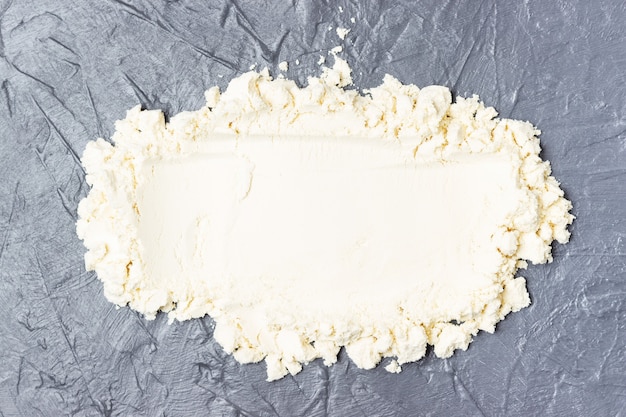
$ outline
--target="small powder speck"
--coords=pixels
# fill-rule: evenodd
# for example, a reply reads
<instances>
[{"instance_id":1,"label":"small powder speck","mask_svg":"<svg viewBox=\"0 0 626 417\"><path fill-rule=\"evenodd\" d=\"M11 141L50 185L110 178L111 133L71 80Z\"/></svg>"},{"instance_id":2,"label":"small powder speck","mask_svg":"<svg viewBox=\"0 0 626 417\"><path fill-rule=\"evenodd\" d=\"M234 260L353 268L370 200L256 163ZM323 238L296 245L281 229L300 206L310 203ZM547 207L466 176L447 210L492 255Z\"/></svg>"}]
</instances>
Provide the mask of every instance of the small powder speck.
<instances>
[{"instance_id":1,"label":"small powder speck","mask_svg":"<svg viewBox=\"0 0 626 417\"><path fill-rule=\"evenodd\" d=\"M338 28L337 27L336 32L340 39L344 40L346 36L350 31L350 29L342 28Z\"/></svg>"},{"instance_id":2,"label":"small powder speck","mask_svg":"<svg viewBox=\"0 0 626 417\"><path fill-rule=\"evenodd\" d=\"M402 371L401 364L400 366L396 360L392 360L389 364L385 366L385 370L391 373L399 373Z\"/></svg>"}]
</instances>

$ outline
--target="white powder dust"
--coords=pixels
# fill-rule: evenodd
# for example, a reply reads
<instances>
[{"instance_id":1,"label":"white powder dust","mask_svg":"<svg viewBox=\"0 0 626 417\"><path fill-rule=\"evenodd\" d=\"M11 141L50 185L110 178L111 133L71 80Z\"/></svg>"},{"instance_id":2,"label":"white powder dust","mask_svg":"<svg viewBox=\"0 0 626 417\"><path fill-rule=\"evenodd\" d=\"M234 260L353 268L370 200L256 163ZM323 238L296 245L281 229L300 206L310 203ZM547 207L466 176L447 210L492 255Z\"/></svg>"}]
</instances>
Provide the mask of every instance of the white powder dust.
<instances>
[{"instance_id":1,"label":"white powder dust","mask_svg":"<svg viewBox=\"0 0 626 417\"><path fill-rule=\"evenodd\" d=\"M536 263L551 261L551 242L568 242L571 203L564 198L548 162L540 160L539 131L527 122L496 118L496 110L484 106L477 97L453 99L445 86L415 87L387 75L381 85L363 93L343 88L352 83L348 63L336 57L334 66L301 88L287 78L272 79L267 71L248 72L233 80L222 94L216 86L205 93L207 105L195 112L181 112L166 123L160 111L129 110L125 119L117 122L113 145L102 139L89 143L82 158L92 190L80 204L77 232L87 248L86 267L97 272L108 300L120 306L128 305L151 319L162 310L172 319L185 320L209 315L216 321L215 339L241 363L266 361L269 381L300 372L302 365L320 357L331 366L342 346L358 367L370 369L389 356L388 372L400 372L402 364L419 360L430 343L438 357L448 357L457 349L465 349L480 329L492 333L498 320L530 304L524 278L514 276L529 261Z\"/></svg>"},{"instance_id":2,"label":"white powder dust","mask_svg":"<svg viewBox=\"0 0 626 417\"><path fill-rule=\"evenodd\" d=\"M350 29L340 27L336 29L336 32L338 36L341 40L345 40L345 38L350 31Z\"/></svg>"}]
</instances>

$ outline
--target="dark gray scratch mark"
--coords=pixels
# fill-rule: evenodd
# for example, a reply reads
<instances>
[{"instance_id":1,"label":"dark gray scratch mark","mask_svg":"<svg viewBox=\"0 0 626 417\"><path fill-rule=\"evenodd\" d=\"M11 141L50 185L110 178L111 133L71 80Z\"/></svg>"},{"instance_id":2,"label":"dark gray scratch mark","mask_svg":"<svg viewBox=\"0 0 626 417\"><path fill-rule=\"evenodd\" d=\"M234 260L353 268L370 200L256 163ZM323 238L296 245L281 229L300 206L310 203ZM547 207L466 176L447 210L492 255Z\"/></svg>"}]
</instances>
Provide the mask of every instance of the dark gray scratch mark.
<instances>
[{"instance_id":1,"label":"dark gray scratch mark","mask_svg":"<svg viewBox=\"0 0 626 417\"><path fill-rule=\"evenodd\" d=\"M287 30L278 42L275 50L273 50L263 41L246 15L235 0L232 0L232 4L236 14L236 20L240 27L254 39L261 49L263 58L272 63L276 64L283 43L286 37L291 32Z\"/></svg>"},{"instance_id":2,"label":"dark gray scratch mark","mask_svg":"<svg viewBox=\"0 0 626 417\"><path fill-rule=\"evenodd\" d=\"M18 397L20 394L20 389L23 371L24 367L24 363L26 359L23 355L20 359L20 362L18 368L16 386L16 393Z\"/></svg>"},{"instance_id":3,"label":"dark gray scratch mark","mask_svg":"<svg viewBox=\"0 0 626 417\"><path fill-rule=\"evenodd\" d=\"M185 44L202 55L230 69L230 70L239 72L238 67L226 59L222 58L199 46L192 43L178 34L171 28L169 28L159 20L154 21L147 16L137 8L120 0L113 0L114 2L123 6L126 10L121 10L143 21L164 32L169 36Z\"/></svg>"},{"instance_id":4,"label":"dark gray scratch mark","mask_svg":"<svg viewBox=\"0 0 626 417\"><path fill-rule=\"evenodd\" d=\"M324 381L325 411L325 415L327 416L329 415L330 407L330 390L331 392L330 384L331 384L328 367L324 365L323 369L325 381Z\"/></svg>"},{"instance_id":5,"label":"dark gray scratch mark","mask_svg":"<svg viewBox=\"0 0 626 417\"><path fill-rule=\"evenodd\" d=\"M56 184L56 179L48 167L44 160L43 153L44 152L37 150L39 149L34 149L34 151L44 169L50 178L52 182ZM45 145L47 144L47 141L44 145L44 149L45 149Z\"/></svg>"},{"instance_id":6,"label":"dark gray scratch mark","mask_svg":"<svg viewBox=\"0 0 626 417\"><path fill-rule=\"evenodd\" d=\"M152 101L139 86L130 76L125 73L124 72L123 76L128 82L135 93L135 96L139 99L142 104L148 104L152 103Z\"/></svg>"},{"instance_id":7,"label":"dark gray scratch mark","mask_svg":"<svg viewBox=\"0 0 626 417\"><path fill-rule=\"evenodd\" d=\"M5 98L10 119L11 118L13 118L13 109L12 100L9 89L10 89L10 85L8 79L5 79L2 83L1 88Z\"/></svg>"},{"instance_id":8,"label":"dark gray scratch mark","mask_svg":"<svg viewBox=\"0 0 626 417\"><path fill-rule=\"evenodd\" d=\"M65 58L62 58L61 61L67 64L71 67L72 67L72 72L69 77L70 78L72 78L81 71L82 68L81 68L80 64L77 63L69 60Z\"/></svg>"},{"instance_id":9,"label":"dark gray scratch mark","mask_svg":"<svg viewBox=\"0 0 626 417\"><path fill-rule=\"evenodd\" d=\"M309 400L307 405L303 408L302 413L304 415L311 415L311 410L318 404L315 400L317 396L315 396ZM290 377L303 397L309 399L306 394L297 380L294 376L290 374Z\"/></svg>"},{"instance_id":10,"label":"dark gray scratch mark","mask_svg":"<svg viewBox=\"0 0 626 417\"><path fill-rule=\"evenodd\" d=\"M57 134L61 141L63 145L70 154L74 160L81 170L84 176L85 175L85 171L81 163L79 156L59 130L49 117L48 115L40 105L36 99L31 95L31 98L35 104L41 112L49 125Z\"/></svg>"},{"instance_id":11,"label":"dark gray scratch mark","mask_svg":"<svg viewBox=\"0 0 626 417\"><path fill-rule=\"evenodd\" d=\"M89 385L81 366L80 360L78 357L75 346L71 343L68 335L65 330L61 316L56 306L53 301L51 293L45 279L45 271L38 253L35 248L34 252L38 268L39 268L39 276L43 285L43 287L61 332L68 346L80 375L80 377L83 381L89 397L93 405L96 404L89 387Z\"/></svg>"},{"instance_id":12,"label":"dark gray scratch mark","mask_svg":"<svg viewBox=\"0 0 626 417\"><path fill-rule=\"evenodd\" d=\"M469 399L474 405L482 417L486 417L486 415L482 409L479 405L477 401L458 375L455 369L453 369L453 381L456 390L456 386L460 387L462 391Z\"/></svg>"},{"instance_id":13,"label":"dark gray scratch mark","mask_svg":"<svg viewBox=\"0 0 626 417\"><path fill-rule=\"evenodd\" d=\"M229 399L226 396L219 394L214 390L206 386L195 383L199 388L211 394L216 398L218 398L225 402L229 405L235 410L239 413L244 416L252 417L256 416L253 413L246 410ZM203 364L198 364L201 365Z\"/></svg>"},{"instance_id":14,"label":"dark gray scratch mark","mask_svg":"<svg viewBox=\"0 0 626 417\"><path fill-rule=\"evenodd\" d=\"M477 40L475 40L472 44L470 49L465 55L463 59L464 61L462 65L461 70L457 72L456 76L452 76L451 73L456 66L456 59L452 67L444 67L443 70L447 82L451 82L453 77L456 81L455 80L455 84L457 83L469 58L471 51L475 48ZM462 33L459 41L454 51L453 56L457 57L457 55L462 49L464 45L465 33ZM476 11L470 20L474 22L479 15L481 10L485 3L485 0L482 0L480 4L476 9Z\"/></svg>"},{"instance_id":15,"label":"dark gray scratch mark","mask_svg":"<svg viewBox=\"0 0 626 417\"><path fill-rule=\"evenodd\" d=\"M93 111L97 126L97 131L98 137L102 137L102 123L98 114L93 98L91 91L88 85L84 79L83 80L83 84L85 88L89 102Z\"/></svg>"},{"instance_id":16,"label":"dark gray scratch mark","mask_svg":"<svg viewBox=\"0 0 626 417\"><path fill-rule=\"evenodd\" d=\"M140 313L138 313L134 314L134 316L137 320L137 322L142 329L147 334L150 341L154 346L156 346L158 341L157 340L154 336L149 330L146 326L144 321L139 314Z\"/></svg>"},{"instance_id":17,"label":"dark gray scratch mark","mask_svg":"<svg viewBox=\"0 0 626 417\"><path fill-rule=\"evenodd\" d=\"M77 57L82 59L81 55L65 44L57 39L53 37L48 37L47 39L56 44L71 54Z\"/></svg>"},{"instance_id":18,"label":"dark gray scratch mark","mask_svg":"<svg viewBox=\"0 0 626 417\"><path fill-rule=\"evenodd\" d=\"M463 58L463 62L461 68L458 73L452 87L456 92L459 81L469 61L470 57L474 56L473 52L474 52L478 43L481 38L477 36L477 39L474 40L470 48ZM482 22L480 26L477 34L480 35L484 32L487 25L487 21L489 20L491 15L494 11L495 3L494 3L489 12ZM480 9L485 2L482 2Z\"/></svg>"},{"instance_id":19,"label":"dark gray scratch mark","mask_svg":"<svg viewBox=\"0 0 626 417\"><path fill-rule=\"evenodd\" d=\"M262 395L258 388L259 387L254 386L254 389L263 403L270 407L275 416L280 417L280 414L273 404Z\"/></svg>"},{"instance_id":20,"label":"dark gray scratch mark","mask_svg":"<svg viewBox=\"0 0 626 417\"><path fill-rule=\"evenodd\" d=\"M13 195L13 199L11 205L11 209L9 214L8 221L6 226L2 244L0 247L0 264L1 266L3 256L7 243L9 235L11 231L11 226L14 214L15 213L16 201L18 197L18 189L20 184L19 181L16 184Z\"/></svg>"},{"instance_id":21,"label":"dark gray scratch mark","mask_svg":"<svg viewBox=\"0 0 626 417\"><path fill-rule=\"evenodd\" d=\"M61 200L63 206L65 210L70 216L75 223L77 221L77 217L72 208L70 208L69 200L65 194L61 189L62 188L57 188L57 193L59 196Z\"/></svg>"},{"instance_id":22,"label":"dark gray scratch mark","mask_svg":"<svg viewBox=\"0 0 626 417\"><path fill-rule=\"evenodd\" d=\"M55 20L62 22L65 20L57 14L49 11L45 11L45 12L38 14L32 16L26 19L22 18L18 24L13 27L9 33L12 35L15 30L23 29L23 27L38 19L48 16L52 17Z\"/></svg>"},{"instance_id":23,"label":"dark gray scratch mark","mask_svg":"<svg viewBox=\"0 0 626 417\"><path fill-rule=\"evenodd\" d=\"M32 80L42 85L54 95L56 91L55 87L54 87L46 82L27 72L22 70L18 67L15 65L11 63L10 65L18 72Z\"/></svg>"}]
</instances>

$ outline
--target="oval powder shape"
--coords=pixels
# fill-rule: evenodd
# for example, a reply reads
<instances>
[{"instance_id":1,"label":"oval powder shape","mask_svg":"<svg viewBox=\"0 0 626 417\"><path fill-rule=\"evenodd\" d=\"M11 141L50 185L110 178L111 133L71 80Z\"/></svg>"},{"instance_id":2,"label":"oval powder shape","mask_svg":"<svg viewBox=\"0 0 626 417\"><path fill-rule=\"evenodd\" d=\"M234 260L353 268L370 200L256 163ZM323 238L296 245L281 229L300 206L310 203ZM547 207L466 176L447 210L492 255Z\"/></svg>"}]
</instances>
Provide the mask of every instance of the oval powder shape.
<instances>
[{"instance_id":1,"label":"oval powder shape","mask_svg":"<svg viewBox=\"0 0 626 417\"><path fill-rule=\"evenodd\" d=\"M195 112L182 112L166 124L161 112L133 109L116 126L113 146L103 140L89 143L82 158L92 190L79 207L78 234L87 246L86 268L96 270L110 301L133 308L151 318L163 310L173 319L183 320L210 315L216 320L215 339L241 363L266 361L269 381L301 370L302 364L322 357L327 365L333 364L342 345L359 368L373 368L384 357L396 358L386 369L398 373L402 364L420 359L430 343L439 357L449 357L457 347L465 350L478 330L493 331L498 320L530 303L523 278L514 278L519 266L550 261L551 241L567 242L571 206L539 154L538 130L526 122L495 118L496 112L473 98L452 100L448 89L436 85L421 89L386 76L383 84L364 95L342 88L351 82L348 65L338 58L334 67L302 89L288 79L273 80L267 72L249 72L233 80L223 95L215 87L207 92L207 106Z\"/></svg>"}]
</instances>

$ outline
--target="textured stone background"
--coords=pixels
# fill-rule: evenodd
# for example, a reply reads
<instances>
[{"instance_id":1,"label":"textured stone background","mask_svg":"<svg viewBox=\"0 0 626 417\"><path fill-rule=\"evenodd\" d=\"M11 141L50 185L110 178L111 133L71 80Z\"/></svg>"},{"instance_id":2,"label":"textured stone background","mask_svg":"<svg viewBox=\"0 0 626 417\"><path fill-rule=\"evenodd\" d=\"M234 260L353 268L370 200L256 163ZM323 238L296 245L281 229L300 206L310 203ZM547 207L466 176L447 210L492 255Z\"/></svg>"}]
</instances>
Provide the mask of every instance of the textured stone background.
<instances>
[{"instance_id":1,"label":"textured stone background","mask_svg":"<svg viewBox=\"0 0 626 417\"><path fill-rule=\"evenodd\" d=\"M291 1L105 1L0 0L0 291L0 416L364 416L432 416L626 415L626 43L626 7L618 1L420 2ZM478 94L504 117L530 120L542 130L543 156L552 162L554 173L575 205L571 244L554 247L555 263L531 267L525 273L534 305L503 320L494 335L480 333L469 349L443 361L430 355L393 376L381 368L360 371L344 356L330 369L315 361L297 376L266 384L263 364L240 366L214 342L210 318L168 325L164 316L150 322L126 308L118 310L104 299L100 282L82 266L84 249L74 232L77 202L88 192L79 158L87 141L112 135L114 121L136 104L162 109L169 115L203 106L203 90L215 84L222 86L253 64L275 71L280 60L290 61L289 77L304 83L309 75L319 74L317 59L340 42L333 28L350 27L344 46L358 89L377 85L388 72L406 83L447 85L459 95Z\"/></svg>"}]
</instances>

